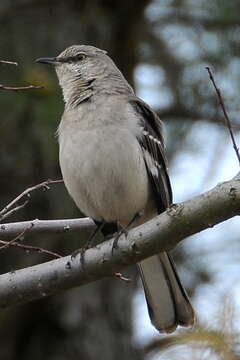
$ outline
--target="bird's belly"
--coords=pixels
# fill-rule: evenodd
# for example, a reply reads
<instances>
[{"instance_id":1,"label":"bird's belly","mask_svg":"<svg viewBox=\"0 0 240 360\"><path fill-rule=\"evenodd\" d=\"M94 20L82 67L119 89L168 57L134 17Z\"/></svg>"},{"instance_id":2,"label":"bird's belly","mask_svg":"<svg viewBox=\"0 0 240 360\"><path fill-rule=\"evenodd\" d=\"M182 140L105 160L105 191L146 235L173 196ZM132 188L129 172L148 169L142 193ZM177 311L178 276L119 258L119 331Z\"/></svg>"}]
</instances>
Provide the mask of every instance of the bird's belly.
<instances>
[{"instance_id":1,"label":"bird's belly","mask_svg":"<svg viewBox=\"0 0 240 360\"><path fill-rule=\"evenodd\" d=\"M84 214L97 220L104 220L108 222L119 221L123 223L127 223L132 220L135 214L145 209L149 196L149 187L146 169L139 144L134 136L130 136L124 131L120 131L116 135L116 131L110 132L105 136L98 130L92 131L79 131L75 134L60 140L60 164L65 184L71 196L77 205Z\"/></svg>"}]
</instances>

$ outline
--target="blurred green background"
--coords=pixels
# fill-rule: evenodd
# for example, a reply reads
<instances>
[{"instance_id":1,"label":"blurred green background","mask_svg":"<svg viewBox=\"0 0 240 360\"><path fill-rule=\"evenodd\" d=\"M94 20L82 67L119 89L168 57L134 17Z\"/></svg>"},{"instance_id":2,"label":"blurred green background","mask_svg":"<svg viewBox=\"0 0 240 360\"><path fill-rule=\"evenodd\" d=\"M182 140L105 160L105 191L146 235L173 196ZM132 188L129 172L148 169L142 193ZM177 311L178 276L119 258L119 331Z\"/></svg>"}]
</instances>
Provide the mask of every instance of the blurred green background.
<instances>
[{"instance_id":1,"label":"blurred green background","mask_svg":"<svg viewBox=\"0 0 240 360\"><path fill-rule=\"evenodd\" d=\"M237 164L214 92L204 66L210 66L223 93L237 138L240 125L239 114L240 66L240 2L236 0L120 0L13 0L1 0L0 5L0 59L18 61L19 67L0 64L0 83L8 86L43 85L45 89L22 92L0 91L1 118L0 123L0 150L1 156L0 179L1 207L29 186L50 178L56 179L61 177L58 161L58 147L55 133L63 108L62 97L53 68L34 64L34 58L55 56L68 46L75 44L90 44L107 50L138 94L156 110L166 125L168 155L175 201L183 200L209 188L219 181L230 179L237 171ZM174 337L157 337L148 320L146 309L134 269L129 270L132 282L128 285L116 279L108 279L43 300L0 312L0 360L52 360L79 359L94 360L101 357L105 360L130 359L239 359L239 328L236 324L240 315L238 299L240 292L238 285L239 275L239 226L235 220L221 227L216 228L188 240L175 251L181 277L193 299L199 318L199 326L188 333L177 332ZM50 191L34 193L27 207L7 221L18 221L30 219L56 219L78 217L79 212L61 184L53 186ZM26 236L26 242L67 254L80 245L87 235L65 235L59 236ZM0 273L49 260L46 255L27 253L10 249L0 252Z\"/></svg>"}]
</instances>

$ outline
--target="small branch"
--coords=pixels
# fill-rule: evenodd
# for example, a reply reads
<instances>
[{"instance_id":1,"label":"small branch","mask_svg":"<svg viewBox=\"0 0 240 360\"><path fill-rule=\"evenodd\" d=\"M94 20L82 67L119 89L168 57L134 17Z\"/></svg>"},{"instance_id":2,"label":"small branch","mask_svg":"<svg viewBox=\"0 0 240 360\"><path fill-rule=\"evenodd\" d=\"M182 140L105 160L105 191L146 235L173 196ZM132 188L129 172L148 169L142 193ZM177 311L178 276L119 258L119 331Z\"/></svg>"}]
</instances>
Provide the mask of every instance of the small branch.
<instances>
[{"instance_id":1,"label":"small branch","mask_svg":"<svg viewBox=\"0 0 240 360\"><path fill-rule=\"evenodd\" d=\"M44 88L44 86L38 85L32 85L20 87L13 87L5 86L1 84L0 85L0 90L4 90L17 91L21 91L35 89L40 89Z\"/></svg>"},{"instance_id":2,"label":"small branch","mask_svg":"<svg viewBox=\"0 0 240 360\"><path fill-rule=\"evenodd\" d=\"M220 90L217 86L213 75L209 67L206 67L206 71L207 70L211 81L215 89L220 106L223 112L227 127L228 127L234 149L238 159L240 166L240 155L239 150L236 143L233 132L231 124L231 122L227 113L227 112L222 95Z\"/></svg>"},{"instance_id":3,"label":"small branch","mask_svg":"<svg viewBox=\"0 0 240 360\"><path fill-rule=\"evenodd\" d=\"M52 180L48 180L34 186L30 187L25 190L7 205L0 211L0 221L7 218L8 217L17 211L23 208L29 201L32 192L39 189L49 190L50 189L50 185L54 184L61 183L64 181L62 180ZM16 204L20 201L25 197L29 198L23 202L22 204L18 205Z\"/></svg>"},{"instance_id":4,"label":"small branch","mask_svg":"<svg viewBox=\"0 0 240 360\"><path fill-rule=\"evenodd\" d=\"M16 62L8 61L4 60L0 60L0 64L6 64L18 66L18 63Z\"/></svg>"},{"instance_id":5,"label":"small branch","mask_svg":"<svg viewBox=\"0 0 240 360\"><path fill-rule=\"evenodd\" d=\"M86 250L84 257L84 269L81 265L80 254L75 257L67 256L34 266L0 275L0 307L7 307L52 295L64 290L89 283L103 278L112 276L128 265L133 264L160 252L169 250L176 246L180 241L189 236L211 227L232 217L240 214L240 174L232 180L220 184L210 191L179 204L174 204L162 214L142 225L129 231L127 236L123 234L118 240L118 248L112 251L114 238L102 243L93 248Z\"/></svg>"},{"instance_id":6,"label":"small branch","mask_svg":"<svg viewBox=\"0 0 240 360\"><path fill-rule=\"evenodd\" d=\"M42 234L78 232L92 231L96 226L94 222L89 218L78 218L74 219L54 220L40 220L36 219L31 221L18 222L12 223L0 224L0 239L10 239L26 229L26 228L30 228L29 232L32 234Z\"/></svg>"}]
</instances>

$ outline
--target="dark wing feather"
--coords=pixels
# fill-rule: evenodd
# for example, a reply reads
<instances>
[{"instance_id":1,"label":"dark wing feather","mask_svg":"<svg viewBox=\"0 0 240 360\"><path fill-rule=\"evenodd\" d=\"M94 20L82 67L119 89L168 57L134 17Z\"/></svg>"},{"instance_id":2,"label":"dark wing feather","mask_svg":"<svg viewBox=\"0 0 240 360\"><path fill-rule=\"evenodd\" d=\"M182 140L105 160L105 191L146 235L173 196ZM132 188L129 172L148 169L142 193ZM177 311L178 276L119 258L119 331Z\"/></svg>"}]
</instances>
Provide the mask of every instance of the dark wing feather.
<instances>
[{"instance_id":1,"label":"dark wing feather","mask_svg":"<svg viewBox=\"0 0 240 360\"><path fill-rule=\"evenodd\" d=\"M144 260L139 264L140 272L143 282L150 317L153 324L159 331L170 332L174 330L178 325L187 326L194 324L194 311L182 286L176 271L173 261L168 253L162 253ZM148 105L136 97L132 97L130 101L140 120L140 126L143 127L138 139L144 155L146 166L155 196L158 213L162 212L172 203L172 194L165 155L161 121Z\"/></svg>"},{"instance_id":2,"label":"dark wing feather","mask_svg":"<svg viewBox=\"0 0 240 360\"><path fill-rule=\"evenodd\" d=\"M142 134L138 140L142 147L146 166L152 186L156 201L157 208L159 213L163 212L172 202L172 192L169 177L168 175L167 162L165 155L163 135L162 123L158 116L147 104L137 97L131 97L130 102L140 119L140 126L142 126Z\"/></svg>"}]
</instances>

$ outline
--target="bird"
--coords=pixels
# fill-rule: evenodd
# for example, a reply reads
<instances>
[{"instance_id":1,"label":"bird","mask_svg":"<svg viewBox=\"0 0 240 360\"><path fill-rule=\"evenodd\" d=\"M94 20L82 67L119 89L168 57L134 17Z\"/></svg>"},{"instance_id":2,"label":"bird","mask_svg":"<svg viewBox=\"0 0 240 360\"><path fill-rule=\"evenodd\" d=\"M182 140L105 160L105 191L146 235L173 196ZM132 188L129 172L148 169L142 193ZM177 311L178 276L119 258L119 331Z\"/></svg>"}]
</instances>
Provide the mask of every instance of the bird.
<instances>
[{"instance_id":1,"label":"bird","mask_svg":"<svg viewBox=\"0 0 240 360\"><path fill-rule=\"evenodd\" d=\"M133 89L105 50L88 45L72 45L55 57L38 58L35 62L54 65L62 92L65 108L57 131L59 143L59 161L65 185L70 195L82 213L94 220L105 236L113 234L119 228L126 229L142 224L166 210L172 204L172 191L168 172L163 133L163 124L154 110L134 93ZM169 253L163 252L139 262L138 266L143 285L150 318L154 327L161 333L171 333L179 326L193 326L195 316L193 308L177 273L174 262Z\"/></svg>"}]
</instances>

